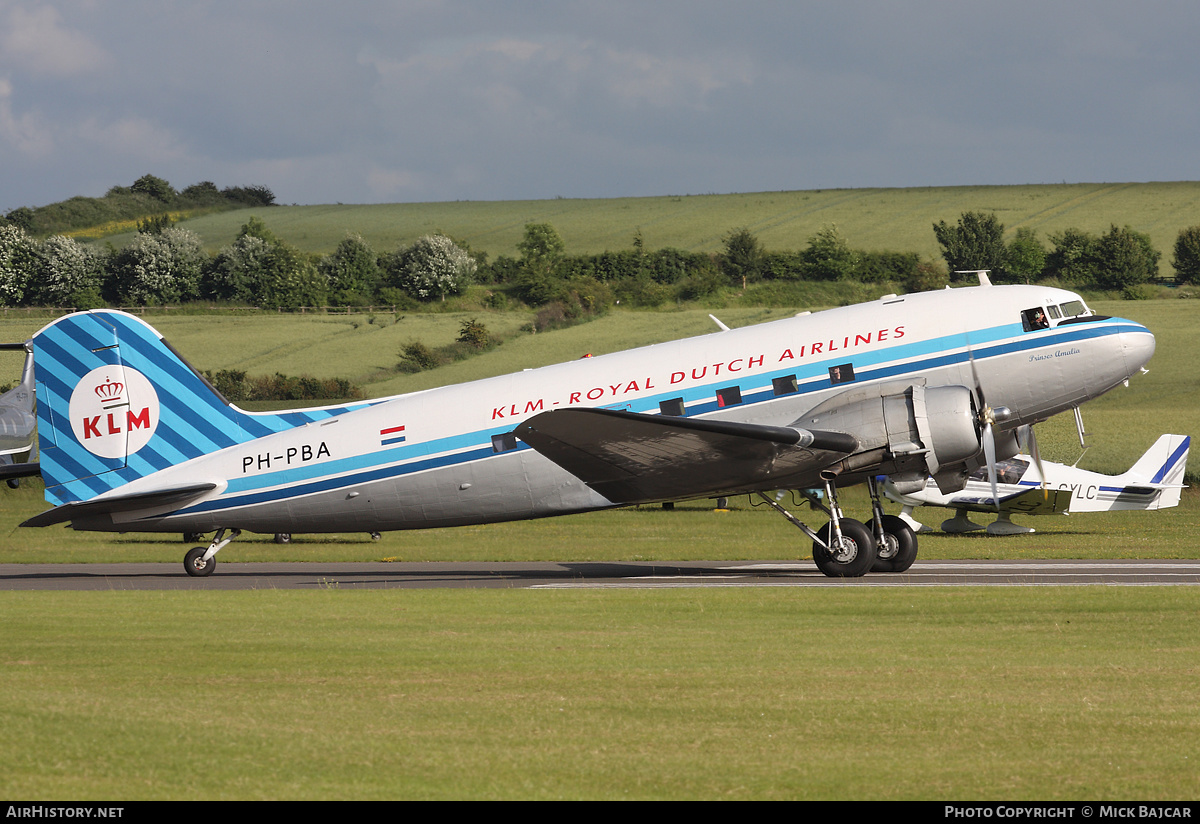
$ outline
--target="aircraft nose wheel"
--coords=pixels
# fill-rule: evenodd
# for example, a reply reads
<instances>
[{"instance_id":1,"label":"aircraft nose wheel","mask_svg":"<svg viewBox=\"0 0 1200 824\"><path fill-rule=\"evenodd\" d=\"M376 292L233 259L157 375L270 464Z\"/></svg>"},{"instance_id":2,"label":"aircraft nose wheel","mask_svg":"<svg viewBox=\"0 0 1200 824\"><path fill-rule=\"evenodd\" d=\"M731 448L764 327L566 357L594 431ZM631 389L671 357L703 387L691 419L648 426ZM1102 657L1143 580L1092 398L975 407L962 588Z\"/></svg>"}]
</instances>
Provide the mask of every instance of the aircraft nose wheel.
<instances>
[{"instance_id":1,"label":"aircraft nose wheel","mask_svg":"<svg viewBox=\"0 0 1200 824\"><path fill-rule=\"evenodd\" d=\"M208 547L201 546L191 549L186 553L184 563L185 570L190 577L205 577L211 575L217 565L215 557L205 560L204 556L207 551Z\"/></svg>"}]
</instances>

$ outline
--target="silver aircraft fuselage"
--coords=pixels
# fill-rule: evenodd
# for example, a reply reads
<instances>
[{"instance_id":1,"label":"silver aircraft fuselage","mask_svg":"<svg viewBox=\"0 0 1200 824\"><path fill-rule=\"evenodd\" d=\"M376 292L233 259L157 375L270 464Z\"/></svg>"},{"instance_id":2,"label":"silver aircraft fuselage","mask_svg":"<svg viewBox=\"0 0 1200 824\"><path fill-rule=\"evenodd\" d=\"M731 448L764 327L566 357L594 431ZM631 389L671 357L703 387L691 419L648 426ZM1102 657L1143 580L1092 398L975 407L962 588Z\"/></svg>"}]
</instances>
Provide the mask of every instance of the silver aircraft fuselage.
<instances>
[{"instance_id":1,"label":"silver aircraft fuselage","mask_svg":"<svg viewBox=\"0 0 1200 824\"><path fill-rule=\"evenodd\" d=\"M195 532L232 528L261 532L387 531L534 518L610 507L615 504L511 435L514 427L535 414L574 407L594 407L782 426L850 387L920 382L927 386L963 386L979 392L991 407L1007 407L1011 415L998 426L1002 432L1038 422L1106 393L1138 372L1154 352L1154 335L1135 321L1087 315L1079 296L1065 290L1036 286L983 286L900 296L687 339L399 396L197 457L132 481L118 490L123 495L209 481L215 486L209 495L182 508L136 509L73 520L75 529ZM1043 327L1029 326L1034 309L1058 315Z\"/></svg>"}]
</instances>

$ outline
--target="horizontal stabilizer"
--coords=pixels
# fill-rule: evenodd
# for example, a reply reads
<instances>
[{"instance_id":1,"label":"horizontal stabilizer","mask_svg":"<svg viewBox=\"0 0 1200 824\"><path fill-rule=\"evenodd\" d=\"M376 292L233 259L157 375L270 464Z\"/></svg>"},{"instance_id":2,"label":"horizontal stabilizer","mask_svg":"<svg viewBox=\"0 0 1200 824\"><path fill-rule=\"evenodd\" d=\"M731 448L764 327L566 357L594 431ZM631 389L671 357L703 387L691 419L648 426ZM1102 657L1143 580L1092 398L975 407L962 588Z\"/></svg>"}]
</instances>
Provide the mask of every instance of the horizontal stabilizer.
<instances>
[{"instance_id":1,"label":"horizontal stabilizer","mask_svg":"<svg viewBox=\"0 0 1200 824\"><path fill-rule=\"evenodd\" d=\"M40 473L40 466L38 462L20 463L15 463L4 461L0 461L0 479L5 479L38 476Z\"/></svg>"},{"instance_id":2,"label":"horizontal stabilizer","mask_svg":"<svg viewBox=\"0 0 1200 824\"><path fill-rule=\"evenodd\" d=\"M848 434L714 420L684 418L601 409L563 409L538 414L516 428L513 432L531 447L615 503L628 504L711 496L816 483L818 471L858 448L857 440Z\"/></svg>"},{"instance_id":3,"label":"horizontal stabilizer","mask_svg":"<svg viewBox=\"0 0 1200 824\"><path fill-rule=\"evenodd\" d=\"M22 527L39 527L86 518L90 519L112 514L137 510L145 510L187 503L216 488L214 482L145 493L107 497L80 502L67 503L41 513L21 523Z\"/></svg>"}]
</instances>

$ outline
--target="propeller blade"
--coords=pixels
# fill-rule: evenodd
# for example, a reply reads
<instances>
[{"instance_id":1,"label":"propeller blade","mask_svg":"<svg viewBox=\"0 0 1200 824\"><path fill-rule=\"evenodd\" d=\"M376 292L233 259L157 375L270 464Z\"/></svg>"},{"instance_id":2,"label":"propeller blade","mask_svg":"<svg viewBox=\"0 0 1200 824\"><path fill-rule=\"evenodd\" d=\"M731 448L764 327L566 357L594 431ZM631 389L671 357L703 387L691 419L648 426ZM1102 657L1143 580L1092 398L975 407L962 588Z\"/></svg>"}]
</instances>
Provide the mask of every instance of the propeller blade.
<instances>
[{"instance_id":1,"label":"propeller blade","mask_svg":"<svg viewBox=\"0 0 1200 824\"><path fill-rule=\"evenodd\" d=\"M1039 474L1040 480L1040 486L1044 494L1048 498L1048 491L1046 483L1046 475L1037 442L1035 431L1031 425L1023 425L1017 430L1018 442L1021 448L1025 453L1030 455Z\"/></svg>"},{"instance_id":2,"label":"propeller blade","mask_svg":"<svg viewBox=\"0 0 1200 824\"><path fill-rule=\"evenodd\" d=\"M997 511L1000 512L1000 505L998 491L996 460L996 452L993 428L989 420L985 425L983 435L984 454L988 469L988 474L992 495Z\"/></svg>"},{"instance_id":3,"label":"propeller blade","mask_svg":"<svg viewBox=\"0 0 1200 824\"><path fill-rule=\"evenodd\" d=\"M998 418L998 410L1002 420L1008 417L1008 410L1002 407L996 410L987 404L982 385L976 366L972 350L968 344L968 356L974 383L978 419L980 427L980 432L992 495L997 512L1000 513L996 460L996 446L993 425Z\"/></svg>"}]
</instances>

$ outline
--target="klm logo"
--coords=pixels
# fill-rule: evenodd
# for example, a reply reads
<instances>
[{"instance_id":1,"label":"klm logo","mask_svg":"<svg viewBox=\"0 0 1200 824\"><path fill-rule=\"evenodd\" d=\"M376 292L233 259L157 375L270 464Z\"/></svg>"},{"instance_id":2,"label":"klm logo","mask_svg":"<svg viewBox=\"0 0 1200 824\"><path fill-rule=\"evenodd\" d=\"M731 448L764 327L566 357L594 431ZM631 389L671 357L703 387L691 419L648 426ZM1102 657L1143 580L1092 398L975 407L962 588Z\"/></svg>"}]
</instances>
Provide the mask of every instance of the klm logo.
<instances>
[{"instance_id":1,"label":"klm logo","mask_svg":"<svg viewBox=\"0 0 1200 824\"><path fill-rule=\"evenodd\" d=\"M148 379L138 371L130 368L112 365L96 368L83 377L72 392L68 415L75 438L87 451L101 458L122 459L135 453L148 443L157 428L159 417L159 403L157 394Z\"/></svg>"}]
</instances>

